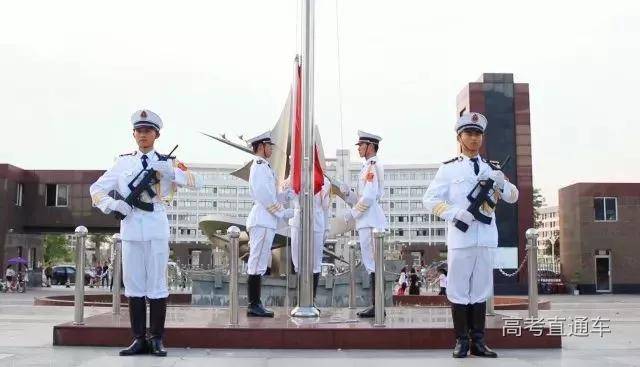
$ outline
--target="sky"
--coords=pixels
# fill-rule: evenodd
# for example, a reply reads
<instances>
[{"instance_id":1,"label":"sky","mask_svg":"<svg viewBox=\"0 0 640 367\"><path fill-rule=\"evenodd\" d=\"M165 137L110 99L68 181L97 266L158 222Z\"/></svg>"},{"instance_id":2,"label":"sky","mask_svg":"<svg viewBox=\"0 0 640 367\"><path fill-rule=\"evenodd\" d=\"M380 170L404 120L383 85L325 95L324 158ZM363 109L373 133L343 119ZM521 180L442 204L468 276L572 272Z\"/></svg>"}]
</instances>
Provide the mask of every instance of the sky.
<instances>
[{"instance_id":1,"label":"sky","mask_svg":"<svg viewBox=\"0 0 640 367\"><path fill-rule=\"evenodd\" d=\"M637 129L640 121L637 105L640 74L640 1L473 1L437 2L425 1L319 0L316 7L315 112L327 156L334 156L336 148L348 148L356 158L354 143L358 128L383 136L380 160L389 163L437 163L455 156L456 95L464 86L488 72L513 73L516 82L529 83L530 93L534 187L540 187L549 204L555 204L559 187L586 181L640 182ZM245 1L25 1L2 1L0 25L0 161L28 169L107 169L116 155L135 150L129 117L136 109L145 108L158 112L165 122L157 150L167 152L176 144L181 145L175 153L186 162L243 164L249 157L197 133L201 132L251 136L271 128L279 116L292 81L294 55L300 52L300 6L297 0Z\"/></svg>"}]
</instances>

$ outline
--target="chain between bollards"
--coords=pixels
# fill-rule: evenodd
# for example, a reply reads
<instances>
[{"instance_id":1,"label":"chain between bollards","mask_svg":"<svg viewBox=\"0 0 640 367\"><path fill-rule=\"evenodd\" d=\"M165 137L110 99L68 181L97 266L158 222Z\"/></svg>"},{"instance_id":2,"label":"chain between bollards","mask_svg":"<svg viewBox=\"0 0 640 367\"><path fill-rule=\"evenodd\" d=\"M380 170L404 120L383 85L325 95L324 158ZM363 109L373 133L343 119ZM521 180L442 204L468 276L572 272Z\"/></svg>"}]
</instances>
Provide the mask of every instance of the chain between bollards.
<instances>
[{"instance_id":1,"label":"chain between bollards","mask_svg":"<svg viewBox=\"0 0 640 367\"><path fill-rule=\"evenodd\" d=\"M122 267L122 245L121 236L118 232L112 236L114 253L112 265L112 277L111 281L112 291L112 313L115 315L119 315L121 310L121 297Z\"/></svg>"},{"instance_id":2,"label":"chain between bollards","mask_svg":"<svg viewBox=\"0 0 640 367\"><path fill-rule=\"evenodd\" d=\"M75 255L76 259L76 273L74 297L74 325L84 325L84 268L85 246L86 237L88 233L88 229L84 226L79 226L75 229L76 239Z\"/></svg>"},{"instance_id":3,"label":"chain between bollards","mask_svg":"<svg viewBox=\"0 0 640 367\"><path fill-rule=\"evenodd\" d=\"M374 310L375 312L374 327L385 327L385 306L384 283L384 242L385 230L373 229L374 245L375 273L375 301Z\"/></svg>"},{"instance_id":4,"label":"chain between bollards","mask_svg":"<svg viewBox=\"0 0 640 367\"><path fill-rule=\"evenodd\" d=\"M237 226L232 226L227 229L227 234L229 237L229 247L230 255L229 262L230 266L229 275L229 301L230 317L229 326L238 326L239 322L239 306L238 283L238 265L239 241L240 231Z\"/></svg>"}]
</instances>

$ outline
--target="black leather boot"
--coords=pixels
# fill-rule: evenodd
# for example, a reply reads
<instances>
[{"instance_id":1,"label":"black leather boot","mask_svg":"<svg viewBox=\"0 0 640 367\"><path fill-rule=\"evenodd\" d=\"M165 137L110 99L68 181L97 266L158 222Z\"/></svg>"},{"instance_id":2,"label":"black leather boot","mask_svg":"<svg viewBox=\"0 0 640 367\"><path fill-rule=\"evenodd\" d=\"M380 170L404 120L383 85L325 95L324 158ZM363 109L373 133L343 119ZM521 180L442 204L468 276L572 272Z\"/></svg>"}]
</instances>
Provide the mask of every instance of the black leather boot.
<instances>
[{"instance_id":1,"label":"black leather boot","mask_svg":"<svg viewBox=\"0 0 640 367\"><path fill-rule=\"evenodd\" d=\"M149 341L150 353L153 355L163 357L168 354L163 345L162 339L164 334L166 314L167 300L165 297L160 299L149 299L150 307L150 337Z\"/></svg>"},{"instance_id":2,"label":"black leather boot","mask_svg":"<svg viewBox=\"0 0 640 367\"><path fill-rule=\"evenodd\" d=\"M313 306L317 309L319 313L321 312L319 308L315 305L315 301L317 292L317 288L319 283L319 279L320 273L314 273L313 276Z\"/></svg>"},{"instance_id":3,"label":"black leather boot","mask_svg":"<svg viewBox=\"0 0 640 367\"><path fill-rule=\"evenodd\" d=\"M320 273L314 273L313 276L313 298L315 301L315 299L317 292L317 288L318 286Z\"/></svg>"},{"instance_id":4,"label":"black leather boot","mask_svg":"<svg viewBox=\"0 0 640 367\"><path fill-rule=\"evenodd\" d=\"M148 354L149 352L148 344L146 338L146 302L145 297L129 297L128 300L129 315L131 328L134 339L132 343L128 348L124 349L119 352L119 356L127 356L144 354Z\"/></svg>"},{"instance_id":5,"label":"black leather boot","mask_svg":"<svg viewBox=\"0 0 640 367\"><path fill-rule=\"evenodd\" d=\"M358 312L357 315L358 317L367 318L371 318L375 317L375 273L371 273L369 274L370 278L370 284L372 304L370 306L363 310Z\"/></svg>"},{"instance_id":6,"label":"black leather boot","mask_svg":"<svg viewBox=\"0 0 640 367\"><path fill-rule=\"evenodd\" d=\"M469 314L471 318L470 325L470 338L471 336L470 350L471 354L475 356L491 358L497 358L497 353L495 352L485 344L485 331L486 309L486 302L485 302L468 305L470 310Z\"/></svg>"},{"instance_id":7,"label":"black leather boot","mask_svg":"<svg viewBox=\"0 0 640 367\"><path fill-rule=\"evenodd\" d=\"M247 310L247 316L264 317L274 317L274 313L270 310L265 308L262 304L260 299L261 283L261 275L249 275L247 280L248 286L248 298L249 304Z\"/></svg>"},{"instance_id":8,"label":"black leather boot","mask_svg":"<svg viewBox=\"0 0 640 367\"><path fill-rule=\"evenodd\" d=\"M451 307L454 329L456 337L456 344L452 354L453 358L465 358L469 351L469 346L467 305L461 304L452 304Z\"/></svg>"}]
</instances>

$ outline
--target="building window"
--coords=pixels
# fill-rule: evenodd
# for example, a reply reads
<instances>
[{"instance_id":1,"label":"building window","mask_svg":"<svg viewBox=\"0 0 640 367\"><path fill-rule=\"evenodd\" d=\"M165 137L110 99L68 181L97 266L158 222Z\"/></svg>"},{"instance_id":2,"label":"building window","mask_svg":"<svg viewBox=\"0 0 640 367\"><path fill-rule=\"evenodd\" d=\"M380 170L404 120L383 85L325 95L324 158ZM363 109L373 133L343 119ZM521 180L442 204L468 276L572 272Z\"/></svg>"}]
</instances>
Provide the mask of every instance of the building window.
<instances>
[{"instance_id":1,"label":"building window","mask_svg":"<svg viewBox=\"0 0 640 367\"><path fill-rule=\"evenodd\" d=\"M421 252L411 252L412 264L413 266L417 266L416 267L421 265L422 256Z\"/></svg>"},{"instance_id":2,"label":"building window","mask_svg":"<svg viewBox=\"0 0 640 367\"><path fill-rule=\"evenodd\" d=\"M68 206L69 185L63 184L46 184L46 206L53 207L64 207Z\"/></svg>"},{"instance_id":3,"label":"building window","mask_svg":"<svg viewBox=\"0 0 640 367\"><path fill-rule=\"evenodd\" d=\"M613 197L600 197L598 198L594 198L594 211L595 221L617 221L617 198Z\"/></svg>"},{"instance_id":4,"label":"building window","mask_svg":"<svg viewBox=\"0 0 640 367\"><path fill-rule=\"evenodd\" d=\"M16 198L15 205L18 206L22 206L23 200L23 185L22 183L18 183L17 186L16 194Z\"/></svg>"}]
</instances>

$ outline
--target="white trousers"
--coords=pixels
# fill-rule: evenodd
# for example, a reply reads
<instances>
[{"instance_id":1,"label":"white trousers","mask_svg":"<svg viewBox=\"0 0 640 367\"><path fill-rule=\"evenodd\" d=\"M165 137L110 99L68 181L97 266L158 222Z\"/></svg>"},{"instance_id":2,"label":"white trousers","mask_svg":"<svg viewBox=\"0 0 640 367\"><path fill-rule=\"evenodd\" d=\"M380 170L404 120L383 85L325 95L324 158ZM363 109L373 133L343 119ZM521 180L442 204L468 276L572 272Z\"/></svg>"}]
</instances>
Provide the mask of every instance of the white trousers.
<instances>
[{"instance_id":1,"label":"white trousers","mask_svg":"<svg viewBox=\"0 0 640 367\"><path fill-rule=\"evenodd\" d=\"M324 244L324 232L314 232L313 261L313 273L320 273L323 254ZM291 226L291 247L292 259L295 271L298 272L298 267L300 256L301 239L300 238L299 228Z\"/></svg>"},{"instance_id":2,"label":"white trousers","mask_svg":"<svg viewBox=\"0 0 640 367\"><path fill-rule=\"evenodd\" d=\"M123 280L125 287L125 295L128 297L146 297L153 299L166 298L169 294L167 284L167 265L169 258L169 249L168 240L152 240L150 241L122 241Z\"/></svg>"},{"instance_id":3,"label":"white trousers","mask_svg":"<svg viewBox=\"0 0 640 367\"><path fill-rule=\"evenodd\" d=\"M374 249L373 238L373 227L366 227L358 230L359 239L361 252L362 262L368 273L374 273L375 271Z\"/></svg>"},{"instance_id":4,"label":"white trousers","mask_svg":"<svg viewBox=\"0 0 640 367\"><path fill-rule=\"evenodd\" d=\"M485 247L470 247L468 248L448 249L448 262L447 297L450 302L458 304L472 304L485 302L493 293L493 248Z\"/></svg>"},{"instance_id":5,"label":"white trousers","mask_svg":"<svg viewBox=\"0 0 640 367\"><path fill-rule=\"evenodd\" d=\"M271 248L275 234L275 230L263 227L256 226L249 229L249 242L250 252L247 267L247 274L252 275L264 275L271 259Z\"/></svg>"}]
</instances>

